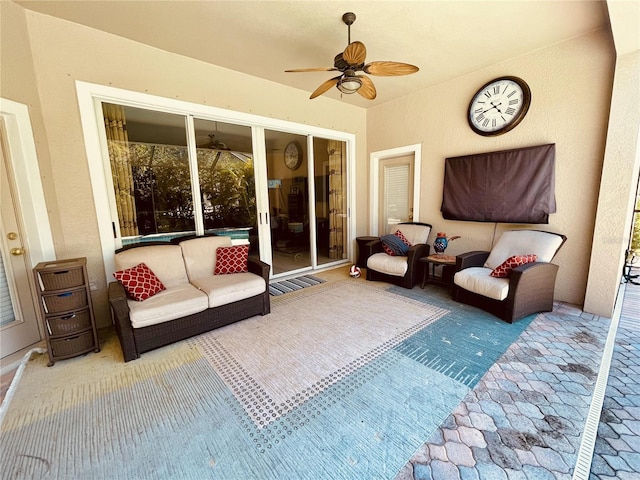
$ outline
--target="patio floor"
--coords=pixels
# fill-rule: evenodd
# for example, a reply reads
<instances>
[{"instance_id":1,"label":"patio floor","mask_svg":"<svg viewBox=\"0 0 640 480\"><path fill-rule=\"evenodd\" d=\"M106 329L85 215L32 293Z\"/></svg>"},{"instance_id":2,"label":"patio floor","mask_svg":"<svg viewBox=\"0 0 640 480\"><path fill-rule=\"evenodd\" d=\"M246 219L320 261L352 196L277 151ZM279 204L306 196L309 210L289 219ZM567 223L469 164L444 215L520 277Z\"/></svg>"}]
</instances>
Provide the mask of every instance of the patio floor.
<instances>
[{"instance_id":1,"label":"patio floor","mask_svg":"<svg viewBox=\"0 0 640 480\"><path fill-rule=\"evenodd\" d=\"M603 403L594 443L592 462L586 464L582 472L576 466L588 412L603 357L604 344L612 322L608 319L585 313L574 306L557 302L553 312L540 315L485 376L431 438L418 450L397 476L397 480L504 479L586 479L595 480L640 478L640 285L624 284L623 300ZM1 377L0 400L4 395L15 372L11 372Z\"/></svg>"},{"instance_id":2,"label":"patio floor","mask_svg":"<svg viewBox=\"0 0 640 480\"><path fill-rule=\"evenodd\" d=\"M506 479L588 479L592 480L640 478L640 286L626 283L623 301L599 423L596 409L593 421L594 429L591 446L581 450L582 438L589 437L586 426L589 422L589 407L596 388L606 338L612 323L610 319L586 314L573 306L556 303L553 312L539 316L508 351L491 369L427 443L420 447L395 480Z\"/></svg>"}]
</instances>

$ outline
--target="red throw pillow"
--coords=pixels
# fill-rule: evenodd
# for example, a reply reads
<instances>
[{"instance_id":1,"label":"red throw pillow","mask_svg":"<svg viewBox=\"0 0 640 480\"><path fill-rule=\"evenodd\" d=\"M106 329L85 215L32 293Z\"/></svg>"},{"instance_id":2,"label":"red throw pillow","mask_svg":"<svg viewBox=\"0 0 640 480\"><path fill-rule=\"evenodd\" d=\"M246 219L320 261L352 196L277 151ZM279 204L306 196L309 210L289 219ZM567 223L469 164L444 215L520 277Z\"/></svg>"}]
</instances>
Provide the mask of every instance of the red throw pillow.
<instances>
[{"instance_id":1,"label":"red throw pillow","mask_svg":"<svg viewBox=\"0 0 640 480\"><path fill-rule=\"evenodd\" d=\"M504 262L493 270L490 274L492 277L505 278L510 276L512 269L518 266L537 261L537 255L533 254L529 254L525 255L515 255L509 258Z\"/></svg>"},{"instance_id":2,"label":"red throw pillow","mask_svg":"<svg viewBox=\"0 0 640 480\"><path fill-rule=\"evenodd\" d=\"M216 261L214 273L215 275L248 272L248 262L249 244L226 247L218 247L216 250Z\"/></svg>"},{"instance_id":3,"label":"red throw pillow","mask_svg":"<svg viewBox=\"0 0 640 480\"><path fill-rule=\"evenodd\" d=\"M145 263L142 263L125 270L115 272L113 275L124 287L129 297L137 301L142 301L152 296L165 289L163 284Z\"/></svg>"},{"instance_id":4,"label":"red throw pillow","mask_svg":"<svg viewBox=\"0 0 640 480\"><path fill-rule=\"evenodd\" d=\"M413 246L403 234L400 230L396 230L394 234L399 238L409 247Z\"/></svg>"},{"instance_id":5,"label":"red throw pillow","mask_svg":"<svg viewBox=\"0 0 640 480\"><path fill-rule=\"evenodd\" d=\"M412 245L411 244L402 233L399 229L394 232L394 235L400 239L407 247L411 247ZM385 253L391 256L398 256L398 253L391 248L384 242L382 244L383 249Z\"/></svg>"}]
</instances>

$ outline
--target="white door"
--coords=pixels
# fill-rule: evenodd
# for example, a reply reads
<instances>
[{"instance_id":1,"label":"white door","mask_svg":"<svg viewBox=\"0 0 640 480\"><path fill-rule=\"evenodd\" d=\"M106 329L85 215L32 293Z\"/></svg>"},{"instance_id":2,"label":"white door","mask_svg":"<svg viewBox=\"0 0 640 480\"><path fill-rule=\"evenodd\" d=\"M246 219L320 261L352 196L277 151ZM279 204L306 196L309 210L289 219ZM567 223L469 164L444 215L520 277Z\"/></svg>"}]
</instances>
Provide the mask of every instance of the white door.
<instances>
[{"instance_id":1,"label":"white door","mask_svg":"<svg viewBox=\"0 0 640 480\"><path fill-rule=\"evenodd\" d=\"M413 221L413 176L413 155L380 160L380 170L378 231L382 234L389 234L394 225L402 222Z\"/></svg>"},{"instance_id":2,"label":"white door","mask_svg":"<svg viewBox=\"0 0 640 480\"><path fill-rule=\"evenodd\" d=\"M13 179L6 139L4 124L0 120L0 285L0 357L3 358L36 343L41 339L38 327L38 321L29 279L31 272L28 252L25 248L24 236L19 219L18 203L13 186Z\"/></svg>"}]
</instances>

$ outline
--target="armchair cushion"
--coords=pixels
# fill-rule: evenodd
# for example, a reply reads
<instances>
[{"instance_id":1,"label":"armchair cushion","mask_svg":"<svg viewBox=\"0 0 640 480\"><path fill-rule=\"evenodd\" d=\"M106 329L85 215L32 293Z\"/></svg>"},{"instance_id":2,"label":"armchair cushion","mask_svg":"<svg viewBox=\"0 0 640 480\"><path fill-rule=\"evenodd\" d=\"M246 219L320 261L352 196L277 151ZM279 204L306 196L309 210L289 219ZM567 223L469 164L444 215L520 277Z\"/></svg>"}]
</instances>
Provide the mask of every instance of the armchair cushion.
<instances>
[{"instance_id":1,"label":"armchair cushion","mask_svg":"<svg viewBox=\"0 0 640 480\"><path fill-rule=\"evenodd\" d=\"M509 291L509 279L492 277L490 269L482 267L470 267L456 273L454 278L455 284L471 292L499 301L506 299Z\"/></svg>"},{"instance_id":2,"label":"armchair cushion","mask_svg":"<svg viewBox=\"0 0 640 480\"><path fill-rule=\"evenodd\" d=\"M564 237L552 233L534 230L515 230L504 232L498 241L493 247L490 254L483 266L492 270L497 268L509 258L515 255L522 255L526 253L536 255L539 262L551 262L556 253L564 241Z\"/></svg>"},{"instance_id":3,"label":"armchair cushion","mask_svg":"<svg viewBox=\"0 0 640 480\"><path fill-rule=\"evenodd\" d=\"M500 278L508 278L511 274L511 272L515 267L529 263L536 262L538 256L534 254L529 254L527 255L515 255L510 257L504 262L500 265L491 271L490 276Z\"/></svg>"},{"instance_id":4,"label":"armchair cushion","mask_svg":"<svg viewBox=\"0 0 640 480\"><path fill-rule=\"evenodd\" d=\"M430 225L422 224L415 224L408 223L404 224L398 224L396 227L396 231L399 231L404 237L410 246L418 244L426 244L430 233L431 227Z\"/></svg>"},{"instance_id":5,"label":"armchair cushion","mask_svg":"<svg viewBox=\"0 0 640 480\"><path fill-rule=\"evenodd\" d=\"M407 256L392 256L385 253L376 253L368 258L367 264L367 268L389 275L402 277L406 274L408 267Z\"/></svg>"}]
</instances>

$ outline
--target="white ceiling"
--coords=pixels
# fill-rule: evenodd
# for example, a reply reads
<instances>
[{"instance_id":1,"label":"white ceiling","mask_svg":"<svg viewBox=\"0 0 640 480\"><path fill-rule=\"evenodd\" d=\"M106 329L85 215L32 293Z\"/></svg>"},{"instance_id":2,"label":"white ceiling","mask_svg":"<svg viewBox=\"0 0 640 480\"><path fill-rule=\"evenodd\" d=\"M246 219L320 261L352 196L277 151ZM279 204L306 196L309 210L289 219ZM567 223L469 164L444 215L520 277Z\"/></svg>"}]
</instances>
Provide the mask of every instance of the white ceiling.
<instances>
[{"instance_id":1,"label":"white ceiling","mask_svg":"<svg viewBox=\"0 0 640 480\"><path fill-rule=\"evenodd\" d=\"M367 62L389 60L413 64L421 68L417 74L399 77L371 77L379 94L373 102L356 95L342 95L342 101L364 107L376 105L434 85L456 77L601 28L610 28L605 0L558 0L378 1L184 1L144 1L130 0L108 1L46 1L16 0L24 7L108 32L165 50L304 90L310 94L324 81L335 76L337 72L285 73L285 68L332 67L334 56L347 46L347 27L342 21L343 12L353 11L358 17L351 28L351 41L362 41L367 46ZM340 99L340 92L333 88L323 96Z\"/></svg>"}]
</instances>

